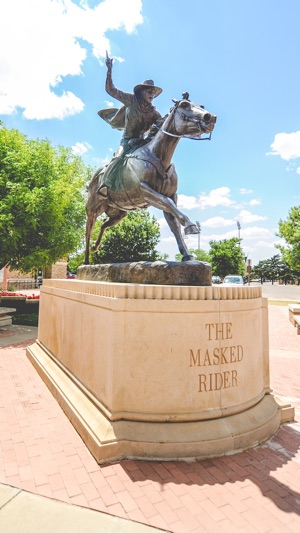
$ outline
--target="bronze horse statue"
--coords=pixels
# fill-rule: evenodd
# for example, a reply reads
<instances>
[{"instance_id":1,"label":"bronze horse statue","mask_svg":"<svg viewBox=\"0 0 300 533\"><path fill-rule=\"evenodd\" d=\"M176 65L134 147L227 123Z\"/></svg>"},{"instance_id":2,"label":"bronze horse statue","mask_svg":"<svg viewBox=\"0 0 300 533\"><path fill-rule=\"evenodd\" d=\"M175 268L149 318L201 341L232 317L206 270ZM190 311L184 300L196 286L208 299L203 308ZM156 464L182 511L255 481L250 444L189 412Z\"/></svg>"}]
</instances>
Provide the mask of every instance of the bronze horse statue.
<instances>
[{"instance_id":1,"label":"bronze horse statue","mask_svg":"<svg viewBox=\"0 0 300 533\"><path fill-rule=\"evenodd\" d=\"M203 134L212 134L216 121L216 116L205 110L203 106L190 101L188 93L184 93L182 100L173 100L174 105L155 135L148 143L123 156L119 162L112 167L113 177L113 186L109 189L107 197L103 198L98 192L101 186L106 167L97 169L88 187L86 234L85 264L89 264L89 254L91 234L97 218L104 213L109 217L102 224L98 238L92 249L93 252L97 251L105 230L119 223L126 215L128 211L152 206L162 210L168 224L176 239L179 250L182 255L182 261L192 260L182 235L180 225L184 226L184 234L195 234L199 232L198 227L185 215L177 208L177 191L178 179L175 167L171 160L179 140L184 137L201 140Z\"/></svg>"}]
</instances>

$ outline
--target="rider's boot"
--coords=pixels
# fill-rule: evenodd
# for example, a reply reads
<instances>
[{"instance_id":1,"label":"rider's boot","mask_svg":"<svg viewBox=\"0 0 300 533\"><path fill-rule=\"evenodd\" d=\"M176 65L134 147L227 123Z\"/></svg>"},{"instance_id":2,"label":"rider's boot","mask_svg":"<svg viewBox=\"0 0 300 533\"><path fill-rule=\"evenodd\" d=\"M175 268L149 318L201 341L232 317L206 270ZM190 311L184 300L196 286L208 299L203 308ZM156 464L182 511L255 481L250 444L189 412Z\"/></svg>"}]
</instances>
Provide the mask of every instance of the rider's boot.
<instances>
[{"instance_id":1,"label":"rider's boot","mask_svg":"<svg viewBox=\"0 0 300 533\"><path fill-rule=\"evenodd\" d=\"M114 156L108 165L106 166L104 178L105 180L103 184L98 188L97 193L104 198L108 198L108 189L111 189L112 183L113 185L114 175L114 168L115 170L117 164L122 160L122 156L124 155L124 150L123 146L120 146L116 152Z\"/></svg>"}]
</instances>

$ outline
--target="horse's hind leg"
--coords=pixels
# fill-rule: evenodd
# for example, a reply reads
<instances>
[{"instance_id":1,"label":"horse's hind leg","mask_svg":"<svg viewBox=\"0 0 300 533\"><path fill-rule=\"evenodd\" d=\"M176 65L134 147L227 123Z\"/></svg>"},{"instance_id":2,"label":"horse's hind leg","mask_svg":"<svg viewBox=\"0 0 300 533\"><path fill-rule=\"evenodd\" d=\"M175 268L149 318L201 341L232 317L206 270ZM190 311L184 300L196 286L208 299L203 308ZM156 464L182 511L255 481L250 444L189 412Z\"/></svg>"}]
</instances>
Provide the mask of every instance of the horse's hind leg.
<instances>
[{"instance_id":1,"label":"horse's hind leg","mask_svg":"<svg viewBox=\"0 0 300 533\"><path fill-rule=\"evenodd\" d=\"M96 242L92 247L92 251L95 252L97 251L99 247L104 233L107 228L117 225L127 214L127 211L117 210L113 208L112 209L108 209L107 208L106 213L109 218L102 224L100 230L99 235Z\"/></svg>"},{"instance_id":2,"label":"horse's hind leg","mask_svg":"<svg viewBox=\"0 0 300 533\"><path fill-rule=\"evenodd\" d=\"M98 217L104 212L107 207L107 203L100 203L95 207L91 201L88 201L86 207L87 217L85 239L86 237L85 257L84 264L89 266L89 260L90 242L93 229L96 221Z\"/></svg>"},{"instance_id":3,"label":"horse's hind leg","mask_svg":"<svg viewBox=\"0 0 300 533\"><path fill-rule=\"evenodd\" d=\"M90 242L91 234L93 230L97 217L98 216L94 213L90 213L87 218L86 225L86 239L85 256L84 263L85 265L89 265L89 256Z\"/></svg>"},{"instance_id":4,"label":"horse's hind leg","mask_svg":"<svg viewBox=\"0 0 300 533\"><path fill-rule=\"evenodd\" d=\"M182 255L182 261L187 261L192 260L195 258L193 256L189 254L189 251L185 243L181 233L181 227L178 221L172 214L165 211L164 210L164 215L167 222L170 228L176 239L177 244L180 252Z\"/></svg>"}]
</instances>

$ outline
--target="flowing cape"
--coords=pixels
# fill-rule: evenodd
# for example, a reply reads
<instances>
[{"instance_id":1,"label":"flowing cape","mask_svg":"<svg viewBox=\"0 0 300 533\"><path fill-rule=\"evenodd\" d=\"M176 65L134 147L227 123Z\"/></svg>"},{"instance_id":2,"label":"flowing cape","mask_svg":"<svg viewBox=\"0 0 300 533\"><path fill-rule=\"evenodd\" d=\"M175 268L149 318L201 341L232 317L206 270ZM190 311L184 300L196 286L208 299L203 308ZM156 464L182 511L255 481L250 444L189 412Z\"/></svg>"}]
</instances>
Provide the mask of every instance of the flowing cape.
<instances>
[{"instance_id":1,"label":"flowing cape","mask_svg":"<svg viewBox=\"0 0 300 533\"><path fill-rule=\"evenodd\" d=\"M123 106L119 109L115 108L109 108L98 111L98 115L109 124L113 128L120 130L124 130L125 126L125 116L126 108L127 107Z\"/></svg>"}]
</instances>

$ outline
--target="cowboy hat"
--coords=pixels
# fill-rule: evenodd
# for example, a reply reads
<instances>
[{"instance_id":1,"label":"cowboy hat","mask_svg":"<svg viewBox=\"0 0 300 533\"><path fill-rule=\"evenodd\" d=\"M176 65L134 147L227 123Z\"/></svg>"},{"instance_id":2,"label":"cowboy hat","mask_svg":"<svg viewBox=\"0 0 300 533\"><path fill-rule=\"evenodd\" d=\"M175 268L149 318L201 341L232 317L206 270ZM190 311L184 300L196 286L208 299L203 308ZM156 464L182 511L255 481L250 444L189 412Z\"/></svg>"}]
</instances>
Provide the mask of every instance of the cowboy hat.
<instances>
[{"instance_id":1,"label":"cowboy hat","mask_svg":"<svg viewBox=\"0 0 300 533\"><path fill-rule=\"evenodd\" d=\"M151 80L146 80L141 84L136 85L134 88L134 92L135 94L139 91L144 88L150 88L155 90L155 97L157 97L160 93L161 95L162 89L159 87L154 85L154 81L150 79Z\"/></svg>"}]
</instances>

